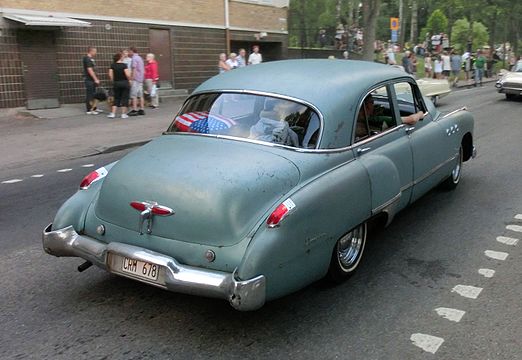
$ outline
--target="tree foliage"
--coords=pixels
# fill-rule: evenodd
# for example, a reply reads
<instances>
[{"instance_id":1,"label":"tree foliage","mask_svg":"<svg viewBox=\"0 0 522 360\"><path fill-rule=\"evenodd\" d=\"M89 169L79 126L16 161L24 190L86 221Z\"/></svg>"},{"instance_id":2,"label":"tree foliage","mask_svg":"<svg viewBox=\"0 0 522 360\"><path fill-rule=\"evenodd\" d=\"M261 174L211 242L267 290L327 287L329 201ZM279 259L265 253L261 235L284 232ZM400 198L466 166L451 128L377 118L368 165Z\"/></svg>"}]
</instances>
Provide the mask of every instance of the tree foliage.
<instances>
[{"instance_id":1,"label":"tree foliage","mask_svg":"<svg viewBox=\"0 0 522 360\"><path fill-rule=\"evenodd\" d=\"M452 43L457 49L462 50L466 49L468 39L472 39L472 49L477 49L482 47L488 44L489 36L488 30L485 25L480 22L476 21L471 24L470 25L469 21L465 18L460 19L456 20L452 28L452 37L451 39Z\"/></svg>"}]
</instances>

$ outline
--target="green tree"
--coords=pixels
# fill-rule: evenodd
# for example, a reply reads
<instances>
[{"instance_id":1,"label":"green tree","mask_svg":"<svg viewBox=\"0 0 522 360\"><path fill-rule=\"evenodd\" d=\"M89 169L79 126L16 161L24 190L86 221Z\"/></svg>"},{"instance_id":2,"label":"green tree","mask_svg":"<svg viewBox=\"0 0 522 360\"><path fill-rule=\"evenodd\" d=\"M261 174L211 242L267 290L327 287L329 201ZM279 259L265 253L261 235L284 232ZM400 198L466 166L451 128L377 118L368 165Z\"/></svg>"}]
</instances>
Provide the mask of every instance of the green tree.
<instances>
[{"instance_id":1,"label":"green tree","mask_svg":"<svg viewBox=\"0 0 522 360\"><path fill-rule=\"evenodd\" d=\"M471 38L473 50L480 48L483 46L488 44L489 36L486 26L479 22L474 22L471 25L465 17L456 21L452 28L452 35L451 42L456 48L460 50L465 50L468 39Z\"/></svg>"},{"instance_id":2,"label":"green tree","mask_svg":"<svg viewBox=\"0 0 522 360\"><path fill-rule=\"evenodd\" d=\"M423 40L426 34L426 33L435 34L447 31L448 21L442 10L438 9L434 11L430 17L429 17L425 28L422 30L420 35Z\"/></svg>"}]
</instances>

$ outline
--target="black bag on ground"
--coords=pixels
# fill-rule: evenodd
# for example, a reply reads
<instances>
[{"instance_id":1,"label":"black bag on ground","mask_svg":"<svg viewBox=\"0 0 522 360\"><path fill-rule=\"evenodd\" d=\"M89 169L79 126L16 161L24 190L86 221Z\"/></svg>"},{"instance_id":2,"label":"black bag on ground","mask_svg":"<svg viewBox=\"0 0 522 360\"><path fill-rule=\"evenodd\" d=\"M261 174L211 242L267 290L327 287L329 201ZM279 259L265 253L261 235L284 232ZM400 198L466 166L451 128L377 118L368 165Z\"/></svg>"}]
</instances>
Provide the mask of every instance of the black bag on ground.
<instances>
[{"instance_id":1,"label":"black bag on ground","mask_svg":"<svg viewBox=\"0 0 522 360\"><path fill-rule=\"evenodd\" d=\"M99 101L106 101L108 97L108 93L106 89L102 87L97 87L94 96L94 98L98 100Z\"/></svg>"}]
</instances>

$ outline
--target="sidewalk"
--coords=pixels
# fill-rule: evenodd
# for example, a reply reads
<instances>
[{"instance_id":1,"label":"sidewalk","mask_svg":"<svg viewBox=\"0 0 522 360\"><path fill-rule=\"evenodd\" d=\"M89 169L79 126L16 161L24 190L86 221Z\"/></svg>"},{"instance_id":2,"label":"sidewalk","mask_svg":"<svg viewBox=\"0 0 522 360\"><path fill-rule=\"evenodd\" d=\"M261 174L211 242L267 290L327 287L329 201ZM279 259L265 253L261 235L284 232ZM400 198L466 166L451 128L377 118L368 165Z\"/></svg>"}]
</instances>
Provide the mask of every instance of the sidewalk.
<instances>
[{"instance_id":1,"label":"sidewalk","mask_svg":"<svg viewBox=\"0 0 522 360\"><path fill-rule=\"evenodd\" d=\"M0 111L0 151L3 155L0 160L0 169L9 169L51 159L61 160L115 151L142 144L159 135L166 130L185 99L176 100L164 103L156 110L148 109L145 116L130 117L126 119L117 118L113 119L107 118L108 111L103 104L99 107L105 111L98 115L85 115L84 104L63 105L58 109L35 110L29 111L24 108L6 109Z\"/></svg>"}]
</instances>

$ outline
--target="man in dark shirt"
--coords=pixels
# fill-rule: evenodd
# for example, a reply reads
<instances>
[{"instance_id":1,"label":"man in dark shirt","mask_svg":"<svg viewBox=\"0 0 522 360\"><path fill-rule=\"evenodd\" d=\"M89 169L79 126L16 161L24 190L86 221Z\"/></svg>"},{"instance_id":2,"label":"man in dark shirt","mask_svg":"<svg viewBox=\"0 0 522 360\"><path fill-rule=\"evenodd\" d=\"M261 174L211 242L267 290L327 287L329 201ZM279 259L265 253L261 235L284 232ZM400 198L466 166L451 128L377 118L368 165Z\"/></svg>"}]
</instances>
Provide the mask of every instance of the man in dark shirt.
<instances>
[{"instance_id":1,"label":"man in dark shirt","mask_svg":"<svg viewBox=\"0 0 522 360\"><path fill-rule=\"evenodd\" d=\"M86 113L90 115L97 115L98 113L93 105L94 95L97 87L100 83L95 71L95 62L94 58L96 55L97 51L95 47L90 46L87 51L87 55L83 57L82 61L83 63L83 75L86 91L86 97L85 101L86 105Z\"/></svg>"}]
</instances>

